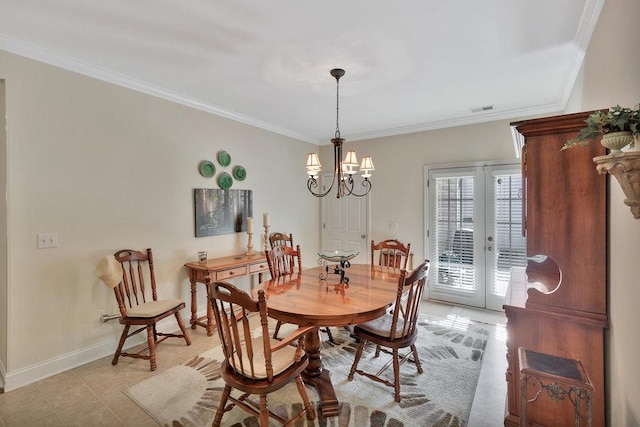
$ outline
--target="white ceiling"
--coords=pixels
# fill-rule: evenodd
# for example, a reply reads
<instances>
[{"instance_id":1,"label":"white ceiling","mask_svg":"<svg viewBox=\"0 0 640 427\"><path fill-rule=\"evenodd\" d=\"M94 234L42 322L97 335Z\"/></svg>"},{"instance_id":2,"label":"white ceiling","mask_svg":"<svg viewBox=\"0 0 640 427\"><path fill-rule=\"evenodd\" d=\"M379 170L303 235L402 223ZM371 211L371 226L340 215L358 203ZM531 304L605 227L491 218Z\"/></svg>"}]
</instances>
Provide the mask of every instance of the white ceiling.
<instances>
[{"instance_id":1,"label":"white ceiling","mask_svg":"<svg viewBox=\"0 0 640 427\"><path fill-rule=\"evenodd\" d=\"M556 112L564 109L604 0L419 0L391 1L357 0L346 1L174 0L0 0L0 49L15 53L309 142L324 143L334 136L336 115L336 87L328 70L343 67L347 73L340 81L340 129L344 139L355 140L509 118ZM494 110L475 112L471 110L492 105Z\"/></svg>"}]
</instances>

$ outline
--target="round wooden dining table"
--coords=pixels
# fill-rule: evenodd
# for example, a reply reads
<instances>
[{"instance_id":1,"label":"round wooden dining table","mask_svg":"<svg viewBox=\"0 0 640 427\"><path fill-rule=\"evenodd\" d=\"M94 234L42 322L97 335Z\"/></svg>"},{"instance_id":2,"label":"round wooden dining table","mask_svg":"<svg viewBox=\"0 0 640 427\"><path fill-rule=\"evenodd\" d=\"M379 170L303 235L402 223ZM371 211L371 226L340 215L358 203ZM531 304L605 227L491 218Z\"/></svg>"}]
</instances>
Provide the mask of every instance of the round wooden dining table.
<instances>
[{"instance_id":1,"label":"round wooden dining table","mask_svg":"<svg viewBox=\"0 0 640 427\"><path fill-rule=\"evenodd\" d=\"M352 264L346 271L348 283L341 282L341 276L334 273L324 265L304 270L300 273L281 277L260 283L252 292L254 299L261 288L265 291L269 316L283 322L304 326L312 325L317 327L305 336L304 344L309 363L303 374L303 379L306 383L315 387L320 397L321 414L326 417L338 415L338 403L329 371L322 366L321 351L320 328L324 327L353 325L371 320L383 315L395 300L396 296L399 270L391 270L359 264Z\"/></svg>"}]
</instances>

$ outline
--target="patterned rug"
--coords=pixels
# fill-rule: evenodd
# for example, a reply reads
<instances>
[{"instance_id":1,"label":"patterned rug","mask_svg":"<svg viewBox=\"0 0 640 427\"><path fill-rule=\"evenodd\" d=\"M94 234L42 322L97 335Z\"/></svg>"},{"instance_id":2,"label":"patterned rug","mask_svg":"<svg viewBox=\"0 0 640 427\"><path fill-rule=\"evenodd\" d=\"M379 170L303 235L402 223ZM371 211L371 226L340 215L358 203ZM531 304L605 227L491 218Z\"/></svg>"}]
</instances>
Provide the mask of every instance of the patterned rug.
<instances>
[{"instance_id":1,"label":"patterned rug","mask_svg":"<svg viewBox=\"0 0 640 427\"><path fill-rule=\"evenodd\" d=\"M393 396L393 389L358 375L350 382L347 377L357 346L344 328L332 328L335 344L323 341L323 365L331 371L333 383L340 403L340 414L336 417L318 417L312 422L304 419L295 424L301 426L333 426L376 427L427 426L448 427L465 426L470 412L487 341L495 326L454 317L450 319L421 315L419 339L416 343L424 371L418 376L414 363L408 362L401 366L401 403L395 403ZM221 350L219 346L129 388L125 393L161 425L175 427L189 427L210 426L219 402L219 398L224 385L220 375ZM270 408L286 416L302 405L294 383L268 396ZM260 425L258 419L236 408L223 416L222 425L237 427ZM374 372L388 360L389 356L382 353L379 358L373 358L374 346L367 345L358 368ZM307 387L312 402L318 398L314 388ZM385 372L392 382L393 372L391 368ZM256 324L255 333L260 333Z\"/></svg>"}]
</instances>

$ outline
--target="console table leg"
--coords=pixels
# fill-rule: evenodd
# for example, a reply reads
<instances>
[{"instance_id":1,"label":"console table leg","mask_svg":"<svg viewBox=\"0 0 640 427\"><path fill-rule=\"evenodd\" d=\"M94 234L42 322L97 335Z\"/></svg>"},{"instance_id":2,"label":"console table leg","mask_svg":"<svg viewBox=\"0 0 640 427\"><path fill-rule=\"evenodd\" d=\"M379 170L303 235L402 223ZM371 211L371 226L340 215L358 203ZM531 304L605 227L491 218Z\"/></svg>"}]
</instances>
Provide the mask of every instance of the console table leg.
<instances>
[{"instance_id":1,"label":"console table leg","mask_svg":"<svg viewBox=\"0 0 640 427\"><path fill-rule=\"evenodd\" d=\"M192 278L190 282L191 286L191 316L190 320L191 328L195 330L197 326L197 302L196 285L196 281Z\"/></svg>"}]
</instances>

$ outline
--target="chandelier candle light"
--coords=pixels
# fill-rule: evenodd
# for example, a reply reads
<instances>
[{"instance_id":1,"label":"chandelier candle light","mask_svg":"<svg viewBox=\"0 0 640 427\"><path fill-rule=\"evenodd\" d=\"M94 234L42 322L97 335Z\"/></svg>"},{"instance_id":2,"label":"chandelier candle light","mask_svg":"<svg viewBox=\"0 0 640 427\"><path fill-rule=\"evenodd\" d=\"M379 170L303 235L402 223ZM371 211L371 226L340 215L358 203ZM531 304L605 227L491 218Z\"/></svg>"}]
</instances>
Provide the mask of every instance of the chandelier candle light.
<instances>
[{"instance_id":1,"label":"chandelier candle light","mask_svg":"<svg viewBox=\"0 0 640 427\"><path fill-rule=\"evenodd\" d=\"M358 163L355 150L349 150L343 162L342 159L342 145L344 141L341 137L339 127L339 80L346 72L342 69L334 69L329 72L336 80L336 129L334 137L331 141L334 147L334 171L332 183L326 191L322 192L315 192L313 189L318 187L318 177L321 170L321 165L317 153L309 153L306 165L307 173L309 176L307 184L308 189L315 197L323 197L330 193L337 180L337 198L352 195L360 197L365 196L371 190L370 173L374 168L371 157L364 157L361 164L363 193L354 192L354 181L353 176L357 171Z\"/></svg>"}]
</instances>

